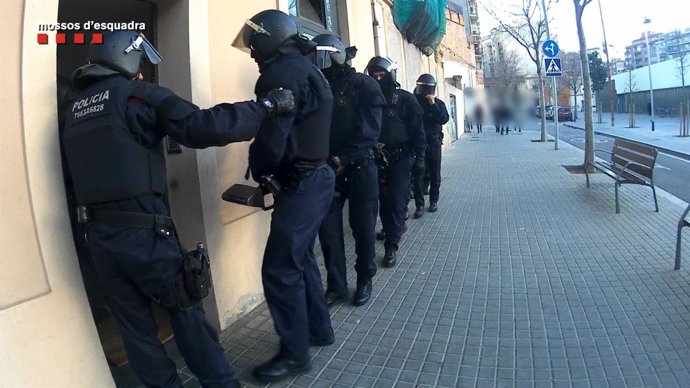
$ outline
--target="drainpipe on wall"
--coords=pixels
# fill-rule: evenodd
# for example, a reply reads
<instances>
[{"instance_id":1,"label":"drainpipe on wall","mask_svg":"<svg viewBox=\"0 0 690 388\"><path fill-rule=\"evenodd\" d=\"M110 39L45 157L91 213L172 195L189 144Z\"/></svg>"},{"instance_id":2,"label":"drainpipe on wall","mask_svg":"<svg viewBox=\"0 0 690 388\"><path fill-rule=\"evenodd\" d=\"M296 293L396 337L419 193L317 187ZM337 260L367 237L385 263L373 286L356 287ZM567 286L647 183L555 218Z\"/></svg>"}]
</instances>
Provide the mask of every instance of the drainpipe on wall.
<instances>
[{"instance_id":1,"label":"drainpipe on wall","mask_svg":"<svg viewBox=\"0 0 690 388\"><path fill-rule=\"evenodd\" d=\"M375 56L379 56L380 54L379 43L379 22L376 16L375 7L375 0L371 0L371 8L373 33L375 49Z\"/></svg>"}]
</instances>

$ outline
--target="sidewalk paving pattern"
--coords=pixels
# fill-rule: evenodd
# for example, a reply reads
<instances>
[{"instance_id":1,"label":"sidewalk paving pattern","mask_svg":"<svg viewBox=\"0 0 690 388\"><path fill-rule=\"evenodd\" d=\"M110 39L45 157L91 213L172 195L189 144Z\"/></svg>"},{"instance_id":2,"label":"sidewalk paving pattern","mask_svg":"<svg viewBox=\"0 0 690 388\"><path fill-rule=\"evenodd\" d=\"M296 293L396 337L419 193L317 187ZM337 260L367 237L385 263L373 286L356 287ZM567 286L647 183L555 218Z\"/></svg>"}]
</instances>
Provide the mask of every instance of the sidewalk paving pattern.
<instances>
[{"instance_id":1,"label":"sidewalk paving pattern","mask_svg":"<svg viewBox=\"0 0 690 388\"><path fill-rule=\"evenodd\" d=\"M271 385L277 387L635 387L690 387L690 264L690 237L684 242L685 267L673 272L676 224L683 205L663 195L659 198L660 213L654 212L648 187L626 186L621 191L621 215L614 212L613 184L608 177L594 175L591 189L586 189L584 175L570 175L561 165L582 163L582 152L566 144L557 152L551 143L532 143L538 132L499 136L488 130L481 134L465 134L444 154L442 190L438 213L428 213L418 220L410 220L400 251L399 264L391 269L379 268L370 303L358 309L346 303L331 310L337 343L325 348L312 348L313 368L306 374ZM259 386L251 377L251 368L275 355L278 341L265 303L238 321L221 335L223 347L244 386ZM354 280L354 246L348 237L349 279ZM185 387L198 387L198 383L184 367ZM383 249L378 245L378 262Z\"/></svg>"}]
</instances>

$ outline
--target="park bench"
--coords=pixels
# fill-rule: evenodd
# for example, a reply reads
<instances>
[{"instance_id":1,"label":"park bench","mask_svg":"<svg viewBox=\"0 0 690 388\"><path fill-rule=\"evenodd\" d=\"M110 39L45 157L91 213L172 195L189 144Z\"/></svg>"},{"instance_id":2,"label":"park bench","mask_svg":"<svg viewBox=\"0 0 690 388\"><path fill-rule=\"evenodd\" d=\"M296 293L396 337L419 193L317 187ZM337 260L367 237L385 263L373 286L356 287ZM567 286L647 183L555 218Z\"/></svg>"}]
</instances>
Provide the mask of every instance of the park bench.
<instances>
[{"instance_id":1,"label":"park bench","mask_svg":"<svg viewBox=\"0 0 690 388\"><path fill-rule=\"evenodd\" d=\"M595 152L603 152L611 155L611 161L599 160L595 160L587 161L585 168L587 187L590 187L589 170L588 166L591 166L607 175L615 180L615 201L616 213L620 213L619 204L619 187L623 184L637 184L651 187L655 206L655 211L658 212L658 206L653 178L653 171L657 154L657 150L652 147L620 139L615 139L612 150L612 152L601 150L595 150Z\"/></svg>"},{"instance_id":2,"label":"park bench","mask_svg":"<svg viewBox=\"0 0 690 388\"><path fill-rule=\"evenodd\" d=\"M678 223L677 232L676 256L675 261L675 265L674 269L679 271L681 264L681 243L682 227L690 227L690 221L686 220L686 218L690 212L690 205L688 205L681 217Z\"/></svg>"}]
</instances>

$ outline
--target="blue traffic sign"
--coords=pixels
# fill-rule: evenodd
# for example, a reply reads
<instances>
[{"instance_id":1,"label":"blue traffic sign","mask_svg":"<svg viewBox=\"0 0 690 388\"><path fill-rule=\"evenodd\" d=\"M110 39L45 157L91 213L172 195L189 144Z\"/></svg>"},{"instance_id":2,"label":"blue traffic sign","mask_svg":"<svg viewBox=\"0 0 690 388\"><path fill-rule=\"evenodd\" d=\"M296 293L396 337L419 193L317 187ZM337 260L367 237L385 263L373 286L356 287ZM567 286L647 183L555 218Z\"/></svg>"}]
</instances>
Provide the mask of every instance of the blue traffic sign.
<instances>
[{"instance_id":1,"label":"blue traffic sign","mask_svg":"<svg viewBox=\"0 0 690 388\"><path fill-rule=\"evenodd\" d=\"M561 58L544 58L544 68L546 69L545 73L547 77L559 77L562 75Z\"/></svg>"},{"instance_id":2,"label":"blue traffic sign","mask_svg":"<svg viewBox=\"0 0 690 388\"><path fill-rule=\"evenodd\" d=\"M542 51L546 57L556 57L556 55L560 52L559 47L556 41L550 39L545 41L542 45Z\"/></svg>"}]
</instances>

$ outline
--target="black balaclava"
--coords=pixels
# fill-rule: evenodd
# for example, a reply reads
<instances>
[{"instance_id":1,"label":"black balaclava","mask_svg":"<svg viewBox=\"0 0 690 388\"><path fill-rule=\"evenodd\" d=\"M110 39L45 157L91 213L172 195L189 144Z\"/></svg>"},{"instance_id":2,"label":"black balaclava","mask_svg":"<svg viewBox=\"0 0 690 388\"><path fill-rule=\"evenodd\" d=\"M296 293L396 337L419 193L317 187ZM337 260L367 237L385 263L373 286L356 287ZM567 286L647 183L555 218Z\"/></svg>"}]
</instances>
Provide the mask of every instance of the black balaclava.
<instances>
[{"instance_id":1,"label":"black balaclava","mask_svg":"<svg viewBox=\"0 0 690 388\"><path fill-rule=\"evenodd\" d=\"M350 69L353 69L349 65L345 64L341 65L334 64L327 68L321 70L324 75L329 82L333 83L339 80L345 75L349 74L351 72Z\"/></svg>"},{"instance_id":2,"label":"black balaclava","mask_svg":"<svg viewBox=\"0 0 690 388\"><path fill-rule=\"evenodd\" d=\"M397 83L393 79L390 72L386 71L386 75L379 80L376 80L379 84L384 95L388 98L390 98L397 87Z\"/></svg>"}]
</instances>

